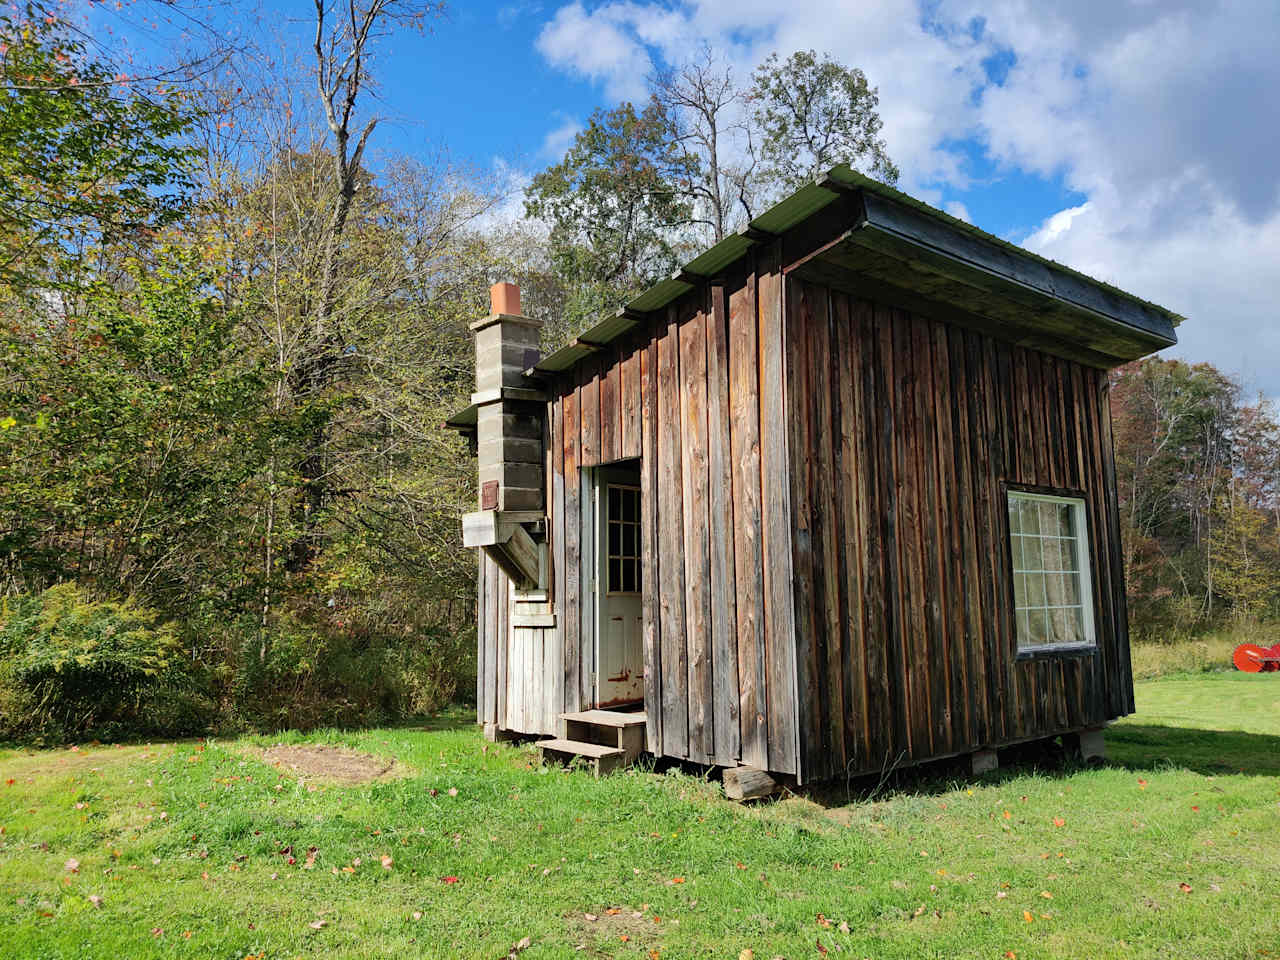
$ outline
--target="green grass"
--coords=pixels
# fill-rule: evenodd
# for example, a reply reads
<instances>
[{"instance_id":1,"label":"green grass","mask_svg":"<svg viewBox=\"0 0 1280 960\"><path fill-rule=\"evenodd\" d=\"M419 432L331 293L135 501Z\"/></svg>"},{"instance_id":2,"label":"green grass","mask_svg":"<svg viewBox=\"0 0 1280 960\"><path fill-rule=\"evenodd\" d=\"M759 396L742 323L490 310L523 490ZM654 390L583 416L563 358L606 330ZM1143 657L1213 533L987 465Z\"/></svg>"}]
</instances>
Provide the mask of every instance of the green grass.
<instances>
[{"instance_id":1,"label":"green grass","mask_svg":"<svg viewBox=\"0 0 1280 960\"><path fill-rule=\"evenodd\" d=\"M717 786L687 773L632 771L597 782L584 773L540 769L528 747L485 744L463 713L445 716L427 729L389 729L288 739L337 743L393 757L410 768L409 777L361 787L308 787L257 760L251 748L267 740L0 753L0 955L18 957L473 957L499 960L527 936L523 957L736 957L747 948L758 958L845 957L1264 957L1280 952L1280 675L1209 674L1138 684L1139 713L1108 731L1111 764L1102 768L1009 768L976 782L944 769L908 777L870 798L864 783L744 808L722 800ZM313 869L303 869L309 847L317 848Z\"/></svg>"}]
</instances>

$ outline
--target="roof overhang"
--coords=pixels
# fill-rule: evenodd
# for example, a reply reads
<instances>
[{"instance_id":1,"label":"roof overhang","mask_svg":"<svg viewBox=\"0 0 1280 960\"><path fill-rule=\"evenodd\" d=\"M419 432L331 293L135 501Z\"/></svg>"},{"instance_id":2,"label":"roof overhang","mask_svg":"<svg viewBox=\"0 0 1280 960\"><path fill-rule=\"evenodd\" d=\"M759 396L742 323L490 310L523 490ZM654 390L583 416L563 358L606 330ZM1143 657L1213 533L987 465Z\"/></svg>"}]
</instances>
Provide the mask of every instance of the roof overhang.
<instances>
[{"instance_id":1,"label":"roof overhang","mask_svg":"<svg viewBox=\"0 0 1280 960\"><path fill-rule=\"evenodd\" d=\"M1175 344L1174 314L1009 245L993 242L975 230L962 228L880 194L862 190L860 212L848 230L788 268L792 272L865 297L980 330L1014 343L1108 369Z\"/></svg>"},{"instance_id":2,"label":"roof overhang","mask_svg":"<svg viewBox=\"0 0 1280 960\"><path fill-rule=\"evenodd\" d=\"M985 332L996 337L1101 368L1110 368L1176 344L1176 328L1182 316L1010 243L841 165L814 183L806 185L654 286L525 372L534 378L561 374L631 331L642 321L707 282L723 279L753 246L783 241L783 270L857 295ZM469 406L445 423L454 430L475 431L475 411Z\"/></svg>"}]
</instances>

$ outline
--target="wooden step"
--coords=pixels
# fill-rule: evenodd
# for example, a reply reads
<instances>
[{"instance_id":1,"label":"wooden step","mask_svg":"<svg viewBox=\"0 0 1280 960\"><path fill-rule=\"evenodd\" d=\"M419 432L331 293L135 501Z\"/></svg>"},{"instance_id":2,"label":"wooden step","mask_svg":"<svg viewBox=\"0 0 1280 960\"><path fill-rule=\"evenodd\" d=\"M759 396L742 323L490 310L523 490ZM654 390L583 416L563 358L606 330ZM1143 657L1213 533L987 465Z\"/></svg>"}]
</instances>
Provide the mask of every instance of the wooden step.
<instances>
[{"instance_id":1,"label":"wooden step","mask_svg":"<svg viewBox=\"0 0 1280 960\"><path fill-rule=\"evenodd\" d=\"M590 709L590 710L560 714L560 720L588 723L602 726L619 727L644 726L646 722L646 713L642 711L632 712L613 711L600 709Z\"/></svg>"},{"instance_id":2,"label":"wooden step","mask_svg":"<svg viewBox=\"0 0 1280 960\"><path fill-rule=\"evenodd\" d=\"M570 761L574 758L584 759L593 770L597 777L605 775L628 762L627 752L620 748L587 742L557 738L537 742L543 763L549 759L565 761Z\"/></svg>"}]
</instances>

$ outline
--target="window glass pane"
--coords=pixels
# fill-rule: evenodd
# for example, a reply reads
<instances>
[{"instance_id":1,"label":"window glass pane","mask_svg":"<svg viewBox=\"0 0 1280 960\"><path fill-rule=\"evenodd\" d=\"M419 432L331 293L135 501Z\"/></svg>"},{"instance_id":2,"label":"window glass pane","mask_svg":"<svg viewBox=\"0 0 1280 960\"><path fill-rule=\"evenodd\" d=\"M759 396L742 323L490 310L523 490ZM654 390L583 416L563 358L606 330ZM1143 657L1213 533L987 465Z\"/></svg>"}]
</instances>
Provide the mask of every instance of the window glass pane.
<instances>
[{"instance_id":1,"label":"window glass pane","mask_svg":"<svg viewBox=\"0 0 1280 960\"><path fill-rule=\"evenodd\" d=\"M1027 607L1026 594L1026 586L1025 582L1026 578L1026 574L1016 573L1014 577L1015 606L1018 610Z\"/></svg>"},{"instance_id":2,"label":"window glass pane","mask_svg":"<svg viewBox=\"0 0 1280 960\"><path fill-rule=\"evenodd\" d=\"M1041 546L1043 569L1046 572L1058 571L1062 569L1060 558L1060 540L1054 539L1042 539L1040 542Z\"/></svg>"},{"instance_id":3,"label":"window glass pane","mask_svg":"<svg viewBox=\"0 0 1280 960\"><path fill-rule=\"evenodd\" d=\"M1027 574L1027 601L1029 607L1042 607L1046 604L1045 583L1045 576L1041 573Z\"/></svg>"},{"instance_id":4,"label":"window glass pane","mask_svg":"<svg viewBox=\"0 0 1280 960\"><path fill-rule=\"evenodd\" d=\"M1008 505L1010 532L1012 534L1018 534L1022 532L1020 503L1015 497L1011 497Z\"/></svg>"},{"instance_id":5,"label":"window glass pane","mask_svg":"<svg viewBox=\"0 0 1280 960\"><path fill-rule=\"evenodd\" d=\"M608 519L612 520L616 520L620 519L620 511L619 495L620 491L615 487L610 486L608 489Z\"/></svg>"},{"instance_id":6,"label":"window glass pane","mask_svg":"<svg viewBox=\"0 0 1280 960\"><path fill-rule=\"evenodd\" d=\"M1013 568L1016 571L1026 569L1024 561L1024 538L1020 535L1013 535L1012 540L1011 549Z\"/></svg>"},{"instance_id":7,"label":"window glass pane","mask_svg":"<svg viewBox=\"0 0 1280 960\"><path fill-rule=\"evenodd\" d=\"M1033 609L1028 612L1029 623L1028 642L1034 645L1042 645L1048 642L1048 620L1046 612L1042 609Z\"/></svg>"},{"instance_id":8,"label":"window glass pane","mask_svg":"<svg viewBox=\"0 0 1280 960\"><path fill-rule=\"evenodd\" d=\"M608 528L608 556L616 556L620 553L621 547L621 525L617 523L609 523Z\"/></svg>"},{"instance_id":9,"label":"window glass pane","mask_svg":"<svg viewBox=\"0 0 1280 960\"><path fill-rule=\"evenodd\" d=\"M1024 534L1040 534L1040 526L1038 505L1036 501L1028 499L1022 499L1020 503L1022 518L1022 530Z\"/></svg>"},{"instance_id":10,"label":"window glass pane","mask_svg":"<svg viewBox=\"0 0 1280 960\"><path fill-rule=\"evenodd\" d=\"M620 584L621 576L621 561L615 558L609 560L608 567L608 591L613 592L618 592L621 588Z\"/></svg>"},{"instance_id":11,"label":"window glass pane","mask_svg":"<svg viewBox=\"0 0 1280 960\"><path fill-rule=\"evenodd\" d=\"M1038 537L1024 537L1023 547L1024 563L1024 569L1030 571L1040 571L1044 569L1043 562L1042 540Z\"/></svg>"},{"instance_id":12,"label":"window glass pane","mask_svg":"<svg viewBox=\"0 0 1280 960\"><path fill-rule=\"evenodd\" d=\"M1066 537L1070 537L1074 536L1073 528L1074 526L1073 517L1076 512L1070 504L1058 504L1058 532L1060 536Z\"/></svg>"},{"instance_id":13,"label":"window glass pane","mask_svg":"<svg viewBox=\"0 0 1280 960\"><path fill-rule=\"evenodd\" d=\"M1062 545L1061 553L1064 570L1073 571L1079 570L1078 551L1078 542L1074 539L1061 541Z\"/></svg>"}]
</instances>

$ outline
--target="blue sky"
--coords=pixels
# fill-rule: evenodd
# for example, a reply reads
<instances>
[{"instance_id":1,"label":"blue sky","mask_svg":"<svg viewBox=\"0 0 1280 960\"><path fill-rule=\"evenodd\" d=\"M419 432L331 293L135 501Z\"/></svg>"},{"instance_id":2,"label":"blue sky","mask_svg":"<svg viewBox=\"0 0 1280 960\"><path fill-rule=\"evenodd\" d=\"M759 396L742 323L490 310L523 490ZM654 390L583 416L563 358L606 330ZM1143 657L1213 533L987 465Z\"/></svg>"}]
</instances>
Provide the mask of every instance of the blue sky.
<instances>
[{"instance_id":1,"label":"blue sky","mask_svg":"<svg viewBox=\"0 0 1280 960\"><path fill-rule=\"evenodd\" d=\"M540 0L456 2L425 37L403 32L382 42L375 69L382 82L377 112L386 118L373 150L425 152L446 148L453 160L500 173L511 186L555 160L592 109L643 95L645 74L656 62L681 60L709 43L744 77L769 53L813 48L863 68L880 93L885 137L907 191L1016 242L1187 315L1175 355L1214 362L1270 396L1280 398L1280 149L1280 6L1272 0L1079 0L1065 5L1030 0L788 0ZM268 0L258 21L236 14L237 29L260 38L278 32L302 55L309 39L311 3Z\"/></svg>"}]
</instances>

